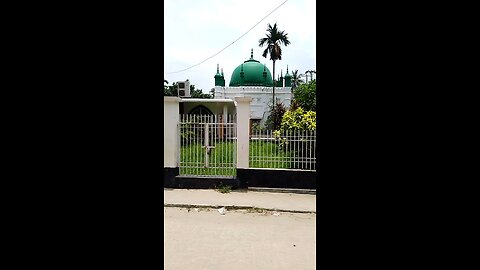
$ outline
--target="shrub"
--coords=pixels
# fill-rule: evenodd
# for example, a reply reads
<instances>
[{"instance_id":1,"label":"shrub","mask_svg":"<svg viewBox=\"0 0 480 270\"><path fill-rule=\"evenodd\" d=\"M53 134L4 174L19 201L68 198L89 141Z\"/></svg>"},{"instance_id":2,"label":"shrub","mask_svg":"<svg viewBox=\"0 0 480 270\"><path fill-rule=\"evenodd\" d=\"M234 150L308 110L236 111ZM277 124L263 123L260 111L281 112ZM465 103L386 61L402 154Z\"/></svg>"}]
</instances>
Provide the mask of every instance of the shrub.
<instances>
[{"instance_id":1,"label":"shrub","mask_svg":"<svg viewBox=\"0 0 480 270\"><path fill-rule=\"evenodd\" d=\"M305 111L300 106L294 110L290 110L286 112L283 116L280 127L280 131L291 130L310 130L312 131L316 129L316 111Z\"/></svg>"},{"instance_id":2,"label":"shrub","mask_svg":"<svg viewBox=\"0 0 480 270\"><path fill-rule=\"evenodd\" d=\"M294 98L300 107L304 108L307 111L316 111L316 80L313 80L307 83L303 84L302 84L295 89L294 92Z\"/></svg>"},{"instance_id":3,"label":"shrub","mask_svg":"<svg viewBox=\"0 0 480 270\"><path fill-rule=\"evenodd\" d=\"M266 124L267 128L272 130L276 130L280 128L282 121L282 119L286 111L286 110L285 106L281 103L276 103L275 106L271 107L270 112L270 114L267 119Z\"/></svg>"},{"instance_id":4,"label":"shrub","mask_svg":"<svg viewBox=\"0 0 480 270\"><path fill-rule=\"evenodd\" d=\"M286 112L283 117L280 129L275 131L274 135L278 141L280 146L284 151L289 152L299 158L300 161L292 163L292 169L299 169L311 167L311 161L307 161L306 157L311 157L312 153L316 150L316 144L313 144L305 139L302 135L305 135L306 131L312 132L316 130L316 111L305 111L302 107L297 108Z\"/></svg>"}]
</instances>

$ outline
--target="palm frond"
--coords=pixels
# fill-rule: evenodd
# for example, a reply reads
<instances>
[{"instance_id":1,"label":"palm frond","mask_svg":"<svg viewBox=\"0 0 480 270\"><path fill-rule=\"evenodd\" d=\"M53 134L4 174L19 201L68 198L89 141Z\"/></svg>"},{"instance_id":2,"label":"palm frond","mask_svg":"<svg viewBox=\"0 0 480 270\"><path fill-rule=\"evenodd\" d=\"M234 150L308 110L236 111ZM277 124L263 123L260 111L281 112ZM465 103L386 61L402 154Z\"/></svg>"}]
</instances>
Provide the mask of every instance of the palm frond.
<instances>
[{"instance_id":1,"label":"palm frond","mask_svg":"<svg viewBox=\"0 0 480 270\"><path fill-rule=\"evenodd\" d=\"M268 38L261 38L259 41L259 46L262 47L267 43L268 45Z\"/></svg>"},{"instance_id":2,"label":"palm frond","mask_svg":"<svg viewBox=\"0 0 480 270\"><path fill-rule=\"evenodd\" d=\"M266 57L269 52L269 47L267 47L264 51L262 55L265 59Z\"/></svg>"}]
</instances>

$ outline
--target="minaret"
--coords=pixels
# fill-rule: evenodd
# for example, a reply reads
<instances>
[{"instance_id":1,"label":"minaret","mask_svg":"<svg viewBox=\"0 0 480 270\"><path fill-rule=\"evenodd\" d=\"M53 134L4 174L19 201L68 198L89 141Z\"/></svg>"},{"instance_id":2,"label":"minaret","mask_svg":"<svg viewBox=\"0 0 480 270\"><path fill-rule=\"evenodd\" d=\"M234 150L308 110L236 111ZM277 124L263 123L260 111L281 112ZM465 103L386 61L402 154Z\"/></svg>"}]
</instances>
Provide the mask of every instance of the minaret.
<instances>
[{"instance_id":1,"label":"minaret","mask_svg":"<svg viewBox=\"0 0 480 270\"><path fill-rule=\"evenodd\" d=\"M224 87L225 85L225 80L224 75L223 68L221 69L221 73L222 85L220 85Z\"/></svg>"},{"instance_id":2,"label":"minaret","mask_svg":"<svg viewBox=\"0 0 480 270\"><path fill-rule=\"evenodd\" d=\"M292 77L291 76L288 72L288 64L287 66L287 72L285 76L285 87L291 87L291 81Z\"/></svg>"},{"instance_id":3,"label":"minaret","mask_svg":"<svg viewBox=\"0 0 480 270\"><path fill-rule=\"evenodd\" d=\"M214 75L215 81L215 86L221 86L222 82L222 76L219 72L219 64L217 64L217 72L215 76Z\"/></svg>"},{"instance_id":4,"label":"minaret","mask_svg":"<svg viewBox=\"0 0 480 270\"><path fill-rule=\"evenodd\" d=\"M281 69L280 82L280 87L283 87L284 85L283 70L284 69Z\"/></svg>"}]
</instances>

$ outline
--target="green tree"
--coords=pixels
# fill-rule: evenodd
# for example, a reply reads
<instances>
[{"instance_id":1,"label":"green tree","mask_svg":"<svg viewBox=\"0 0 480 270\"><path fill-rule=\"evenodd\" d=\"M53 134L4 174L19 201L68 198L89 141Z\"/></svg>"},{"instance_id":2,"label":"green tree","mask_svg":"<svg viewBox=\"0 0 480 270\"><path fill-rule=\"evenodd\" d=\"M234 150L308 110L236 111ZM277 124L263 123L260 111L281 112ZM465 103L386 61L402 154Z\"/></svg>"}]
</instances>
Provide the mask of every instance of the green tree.
<instances>
[{"instance_id":1,"label":"green tree","mask_svg":"<svg viewBox=\"0 0 480 270\"><path fill-rule=\"evenodd\" d=\"M277 60L281 60L282 55L282 51L280 45L283 44L287 47L290 43L287 36L288 34L284 33L284 31L279 31L277 27L277 23L275 23L273 27L269 24L268 25L266 37L259 39L259 47L267 46L262 55L265 59L268 53L270 58L273 62L273 78L274 82L273 87L273 100L272 104L274 105L276 104L275 97L275 63Z\"/></svg>"},{"instance_id":2,"label":"green tree","mask_svg":"<svg viewBox=\"0 0 480 270\"><path fill-rule=\"evenodd\" d=\"M190 85L190 94L192 98L200 98L209 99L213 97L209 94L204 94L202 90L203 89L195 89L195 85Z\"/></svg>"},{"instance_id":3,"label":"green tree","mask_svg":"<svg viewBox=\"0 0 480 270\"><path fill-rule=\"evenodd\" d=\"M164 85L164 96L177 96L178 94L178 86L175 82L171 85L173 86L168 86L168 81L166 80L164 80L164 83L167 83L167 85Z\"/></svg>"},{"instance_id":4,"label":"green tree","mask_svg":"<svg viewBox=\"0 0 480 270\"><path fill-rule=\"evenodd\" d=\"M295 89L294 92L294 100L298 106L302 108L307 111L316 111L316 80L312 80L307 83L302 84Z\"/></svg>"},{"instance_id":5,"label":"green tree","mask_svg":"<svg viewBox=\"0 0 480 270\"><path fill-rule=\"evenodd\" d=\"M298 70L296 70L292 72L292 80L291 78L292 86L292 91L296 88L302 83L304 83L304 81L300 78L304 75L298 73Z\"/></svg>"},{"instance_id":6,"label":"green tree","mask_svg":"<svg viewBox=\"0 0 480 270\"><path fill-rule=\"evenodd\" d=\"M270 108L270 113L266 121L266 125L268 129L274 130L278 130L280 128L282 121L282 119L286 111L286 109L282 103L276 103L276 105L271 107Z\"/></svg>"},{"instance_id":7,"label":"green tree","mask_svg":"<svg viewBox=\"0 0 480 270\"><path fill-rule=\"evenodd\" d=\"M305 70L306 78L306 82L308 82L308 75L306 74L310 74L310 81L314 80L313 79L313 74L316 74L316 71L312 70L307 70L306 72Z\"/></svg>"},{"instance_id":8,"label":"green tree","mask_svg":"<svg viewBox=\"0 0 480 270\"><path fill-rule=\"evenodd\" d=\"M164 80L164 84L165 82L167 85L164 85L164 96L178 96L178 85L175 81L171 86L168 86L168 80ZM195 89L195 85L190 85L190 94L192 98L211 98L213 97L209 94L204 94L202 90L203 89Z\"/></svg>"},{"instance_id":9,"label":"green tree","mask_svg":"<svg viewBox=\"0 0 480 270\"><path fill-rule=\"evenodd\" d=\"M164 79L164 95L165 97L167 92L168 94L168 88L169 90L168 84L169 82L168 81Z\"/></svg>"}]
</instances>

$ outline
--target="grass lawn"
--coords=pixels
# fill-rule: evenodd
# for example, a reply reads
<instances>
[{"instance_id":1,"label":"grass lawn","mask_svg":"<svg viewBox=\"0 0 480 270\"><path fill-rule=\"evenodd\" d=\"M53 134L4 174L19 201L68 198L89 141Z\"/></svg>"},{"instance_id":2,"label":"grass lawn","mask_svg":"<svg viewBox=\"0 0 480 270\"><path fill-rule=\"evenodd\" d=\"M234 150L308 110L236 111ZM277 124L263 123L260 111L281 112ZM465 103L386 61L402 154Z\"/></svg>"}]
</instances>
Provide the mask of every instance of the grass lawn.
<instances>
[{"instance_id":1,"label":"grass lawn","mask_svg":"<svg viewBox=\"0 0 480 270\"><path fill-rule=\"evenodd\" d=\"M209 165L207 169L205 166L205 149L202 144L190 144L181 148L180 161L180 175L200 175L236 176L235 164L236 154L235 144L230 142L216 143L215 148L211 148L209 158ZM250 143L249 148L250 153L249 164L250 168L289 168L288 155L273 142L255 141Z\"/></svg>"}]
</instances>

